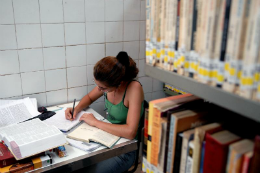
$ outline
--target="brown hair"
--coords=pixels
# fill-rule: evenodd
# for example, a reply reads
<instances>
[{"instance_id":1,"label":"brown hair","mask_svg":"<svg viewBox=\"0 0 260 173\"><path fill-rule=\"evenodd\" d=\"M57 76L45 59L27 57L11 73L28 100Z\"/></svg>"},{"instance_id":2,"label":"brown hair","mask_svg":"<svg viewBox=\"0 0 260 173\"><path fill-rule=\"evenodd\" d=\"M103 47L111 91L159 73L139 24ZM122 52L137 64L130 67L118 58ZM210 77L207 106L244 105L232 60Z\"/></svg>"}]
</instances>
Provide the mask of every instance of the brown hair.
<instances>
[{"instance_id":1,"label":"brown hair","mask_svg":"<svg viewBox=\"0 0 260 173\"><path fill-rule=\"evenodd\" d=\"M113 57L111 56L105 57L99 61L98 61L94 67L94 76L96 80L103 82L107 84L107 86L114 87L118 87L122 81L130 81L134 79L137 75L139 71L137 67L136 68L136 64L132 58L128 56L126 52L121 52L116 56L118 57Z\"/></svg>"}]
</instances>

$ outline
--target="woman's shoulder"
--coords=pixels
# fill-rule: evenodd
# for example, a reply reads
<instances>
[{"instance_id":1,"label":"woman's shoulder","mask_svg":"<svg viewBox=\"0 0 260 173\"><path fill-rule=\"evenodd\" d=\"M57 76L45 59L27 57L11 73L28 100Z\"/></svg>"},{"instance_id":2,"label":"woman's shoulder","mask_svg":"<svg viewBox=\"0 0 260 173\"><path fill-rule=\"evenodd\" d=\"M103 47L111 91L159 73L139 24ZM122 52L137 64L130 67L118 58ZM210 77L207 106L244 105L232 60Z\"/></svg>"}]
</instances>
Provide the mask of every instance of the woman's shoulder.
<instances>
[{"instance_id":1,"label":"woman's shoulder","mask_svg":"<svg viewBox=\"0 0 260 173\"><path fill-rule=\"evenodd\" d=\"M137 89L140 88L141 90L142 86L140 82L138 82L140 81L134 80L130 82L128 88L133 88Z\"/></svg>"}]
</instances>

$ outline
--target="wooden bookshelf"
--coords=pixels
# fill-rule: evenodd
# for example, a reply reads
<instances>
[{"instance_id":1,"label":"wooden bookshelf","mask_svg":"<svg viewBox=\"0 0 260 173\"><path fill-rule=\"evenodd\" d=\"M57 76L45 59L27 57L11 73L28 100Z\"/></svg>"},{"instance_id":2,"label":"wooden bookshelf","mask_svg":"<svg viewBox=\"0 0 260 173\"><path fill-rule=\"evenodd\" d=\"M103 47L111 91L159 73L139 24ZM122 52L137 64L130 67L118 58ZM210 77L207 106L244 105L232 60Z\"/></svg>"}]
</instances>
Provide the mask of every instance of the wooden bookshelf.
<instances>
[{"instance_id":1,"label":"wooden bookshelf","mask_svg":"<svg viewBox=\"0 0 260 173\"><path fill-rule=\"evenodd\" d=\"M181 76L173 72L169 71L156 67L146 64L145 67L145 71L146 75L161 81L182 89L187 92L191 93L215 104L237 113L254 120L260 123L260 103L250 100L244 98L234 94L225 91L216 87L213 87L199 82L191 78L185 77L186 76Z\"/></svg>"}]
</instances>

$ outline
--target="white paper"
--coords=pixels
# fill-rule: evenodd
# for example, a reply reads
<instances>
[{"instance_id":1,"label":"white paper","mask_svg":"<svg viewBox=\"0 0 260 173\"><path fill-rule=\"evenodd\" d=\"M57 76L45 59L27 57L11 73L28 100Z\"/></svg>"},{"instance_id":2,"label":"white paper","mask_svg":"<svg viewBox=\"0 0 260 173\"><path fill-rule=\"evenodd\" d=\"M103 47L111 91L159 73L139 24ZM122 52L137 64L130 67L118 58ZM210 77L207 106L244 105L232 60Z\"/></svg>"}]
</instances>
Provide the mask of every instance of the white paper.
<instances>
[{"instance_id":1,"label":"white paper","mask_svg":"<svg viewBox=\"0 0 260 173\"><path fill-rule=\"evenodd\" d=\"M79 122L80 117L85 113L89 113L88 112L82 111L78 114L75 120L71 121L72 120L67 120L65 117L65 112L66 108L63 108L63 109L56 112L56 114L49 118L43 121L45 122L45 123L49 125L53 125L55 126L59 129L65 132L69 131L71 129L81 122L80 120ZM100 118L96 117L98 120L102 120ZM95 116L94 113L93 115Z\"/></svg>"}]
</instances>

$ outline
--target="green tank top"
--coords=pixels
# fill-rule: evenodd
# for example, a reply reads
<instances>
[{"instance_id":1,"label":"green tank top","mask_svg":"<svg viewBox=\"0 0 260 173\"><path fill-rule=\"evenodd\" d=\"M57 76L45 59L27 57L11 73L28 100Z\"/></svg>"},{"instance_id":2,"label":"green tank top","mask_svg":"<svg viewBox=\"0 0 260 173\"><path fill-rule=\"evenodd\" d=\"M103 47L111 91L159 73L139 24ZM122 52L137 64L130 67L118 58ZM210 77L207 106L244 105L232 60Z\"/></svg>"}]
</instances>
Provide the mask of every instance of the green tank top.
<instances>
[{"instance_id":1,"label":"green tank top","mask_svg":"<svg viewBox=\"0 0 260 173\"><path fill-rule=\"evenodd\" d=\"M122 99L121 102L115 105L110 102L107 98L107 94L105 93L104 93L106 113L107 117L107 120L113 124L126 124L127 115L128 113L128 109L124 104L124 100L128 85L131 83L129 82L126 87L126 89L125 91ZM144 110L143 106L144 102L143 100L141 107L140 115L140 119L143 114ZM138 131L137 134L135 137L136 140L138 136ZM140 123L140 121L138 126L139 128Z\"/></svg>"}]
</instances>

